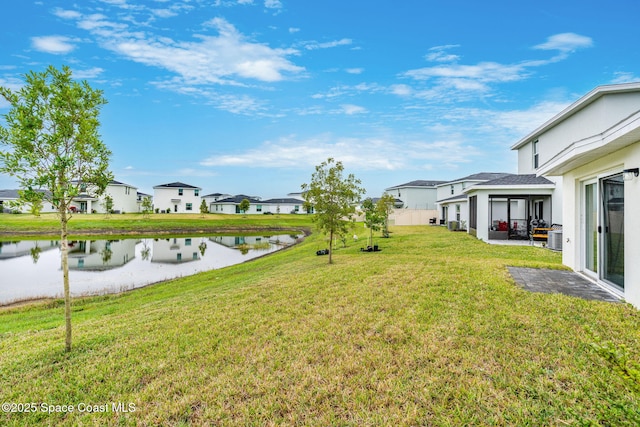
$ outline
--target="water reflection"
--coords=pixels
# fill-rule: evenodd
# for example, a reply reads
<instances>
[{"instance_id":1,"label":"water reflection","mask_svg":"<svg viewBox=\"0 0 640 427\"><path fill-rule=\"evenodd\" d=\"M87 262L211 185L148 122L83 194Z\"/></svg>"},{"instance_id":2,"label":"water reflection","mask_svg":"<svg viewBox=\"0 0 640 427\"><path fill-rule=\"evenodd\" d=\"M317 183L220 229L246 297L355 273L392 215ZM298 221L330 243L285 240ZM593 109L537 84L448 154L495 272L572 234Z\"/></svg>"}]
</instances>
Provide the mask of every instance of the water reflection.
<instances>
[{"instance_id":1,"label":"water reflection","mask_svg":"<svg viewBox=\"0 0 640 427\"><path fill-rule=\"evenodd\" d=\"M273 236L233 236L163 237L113 240L70 240L69 249L70 286L74 296L120 292L160 281L236 264L277 250L295 243L303 235L277 235ZM62 293L62 283L59 241L32 240L22 241L0 242L0 304L25 299L45 297L60 297Z\"/></svg>"}]
</instances>

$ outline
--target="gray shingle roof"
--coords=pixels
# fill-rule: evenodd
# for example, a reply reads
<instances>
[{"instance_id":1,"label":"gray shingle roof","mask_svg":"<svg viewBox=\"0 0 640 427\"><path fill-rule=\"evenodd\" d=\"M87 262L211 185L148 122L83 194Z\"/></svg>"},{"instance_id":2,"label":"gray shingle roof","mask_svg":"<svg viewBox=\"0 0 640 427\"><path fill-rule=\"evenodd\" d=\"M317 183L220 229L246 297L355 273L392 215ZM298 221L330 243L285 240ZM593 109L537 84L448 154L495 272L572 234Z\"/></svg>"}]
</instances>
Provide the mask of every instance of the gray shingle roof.
<instances>
[{"instance_id":1,"label":"gray shingle roof","mask_svg":"<svg viewBox=\"0 0 640 427\"><path fill-rule=\"evenodd\" d=\"M238 204L242 202L242 200L247 199L251 203L258 204L262 204L266 203L254 197L243 195L236 195L231 197L230 197L213 202L214 203L234 203Z\"/></svg>"},{"instance_id":2,"label":"gray shingle roof","mask_svg":"<svg viewBox=\"0 0 640 427\"><path fill-rule=\"evenodd\" d=\"M387 188L387 190L392 189L398 188L415 187L434 187L441 184L445 183L445 181L423 180L415 180L410 182L403 184L398 185Z\"/></svg>"},{"instance_id":3,"label":"gray shingle roof","mask_svg":"<svg viewBox=\"0 0 640 427\"><path fill-rule=\"evenodd\" d=\"M447 181L446 183L460 182L467 181L488 181L498 179L510 175L514 175L509 173L492 173L482 172L474 174L461 178L455 179L456 180Z\"/></svg>"},{"instance_id":4,"label":"gray shingle roof","mask_svg":"<svg viewBox=\"0 0 640 427\"><path fill-rule=\"evenodd\" d=\"M546 178L537 176L534 174L524 174L520 175L516 174L510 174L505 176L481 183L477 184L476 187L485 186L519 186L542 185L554 185L554 183Z\"/></svg>"},{"instance_id":5,"label":"gray shingle roof","mask_svg":"<svg viewBox=\"0 0 640 427\"><path fill-rule=\"evenodd\" d=\"M292 198L272 198L274 199L270 199L262 201L263 204L302 204L305 202L303 201L298 199Z\"/></svg>"},{"instance_id":6,"label":"gray shingle roof","mask_svg":"<svg viewBox=\"0 0 640 427\"><path fill-rule=\"evenodd\" d=\"M174 182L172 183L164 184L152 187L155 188L187 188L197 189L201 188L187 184L180 182Z\"/></svg>"}]
</instances>

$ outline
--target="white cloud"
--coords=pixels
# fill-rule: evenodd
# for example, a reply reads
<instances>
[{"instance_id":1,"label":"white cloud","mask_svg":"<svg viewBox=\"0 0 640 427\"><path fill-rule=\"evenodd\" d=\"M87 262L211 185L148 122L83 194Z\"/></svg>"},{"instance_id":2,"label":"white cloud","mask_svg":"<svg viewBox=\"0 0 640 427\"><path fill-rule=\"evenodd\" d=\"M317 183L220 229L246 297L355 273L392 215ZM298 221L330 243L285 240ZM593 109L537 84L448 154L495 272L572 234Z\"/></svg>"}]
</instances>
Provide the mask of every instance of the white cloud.
<instances>
[{"instance_id":1,"label":"white cloud","mask_svg":"<svg viewBox=\"0 0 640 427\"><path fill-rule=\"evenodd\" d=\"M390 87L391 93L395 95L402 96L408 96L412 94L413 93L413 89L409 86L404 84L395 84Z\"/></svg>"},{"instance_id":2,"label":"white cloud","mask_svg":"<svg viewBox=\"0 0 640 427\"><path fill-rule=\"evenodd\" d=\"M314 137L299 140L295 135L284 137L275 142L267 141L258 147L234 154L221 154L213 155L201 162L201 166L253 167L257 168L264 167L274 168L305 169L311 168L330 157L343 162L347 167L359 170L386 170L423 169L430 164L447 165L455 165L468 163L480 153L473 147L463 144L455 138L433 142L418 140L405 140L396 137L336 138L330 134L323 134Z\"/></svg>"},{"instance_id":3,"label":"white cloud","mask_svg":"<svg viewBox=\"0 0 640 427\"><path fill-rule=\"evenodd\" d=\"M78 26L96 36L103 47L119 54L135 62L164 69L180 76L186 84L242 84L239 80L256 80L262 82L277 82L302 73L305 69L294 64L287 57L298 53L293 49L272 48L265 44L254 42L238 32L234 26L222 18L215 18L205 23L205 27L210 27L218 32L218 36L202 35L194 35L195 41L184 41L150 35L142 32L131 32L126 24L109 21L104 15L96 14L78 18Z\"/></svg>"},{"instance_id":4,"label":"white cloud","mask_svg":"<svg viewBox=\"0 0 640 427\"><path fill-rule=\"evenodd\" d=\"M459 46L455 45L436 46L430 49L430 53L425 57L428 60L444 64L409 70L399 76L413 79L423 89L413 88L412 92L415 97L423 99L457 101L468 99L474 93L478 95L490 95L495 84L519 81L529 78L533 73L533 69L566 59L570 53L579 48L589 47L593 45L591 38L571 33L564 33L549 37L545 43L535 46L534 49L543 50L557 50L559 54L551 58L539 60L527 60L510 64L506 64L490 61L485 61L474 64L460 64L456 63L460 58L456 55L447 54L447 50ZM409 92L406 87L399 86L392 91L400 96L407 96Z\"/></svg>"},{"instance_id":5,"label":"white cloud","mask_svg":"<svg viewBox=\"0 0 640 427\"><path fill-rule=\"evenodd\" d=\"M350 115L366 113L367 112L366 108L365 108L361 106L350 104L344 104L342 105L341 106L342 110L345 114Z\"/></svg>"},{"instance_id":6,"label":"white cloud","mask_svg":"<svg viewBox=\"0 0 640 427\"><path fill-rule=\"evenodd\" d=\"M266 8L271 9L279 9L283 7L283 6L280 0L265 0L264 5Z\"/></svg>"},{"instance_id":7,"label":"white cloud","mask_svg":"<svg viewBox=\"0 0 640 427\"><path fill-rule=\"evenodd\" d=\"M292 27L288 29L289 33L293 34L298 32L301 31L300 28L299 28Z\"/></svg>"},{"instance_id":8,"label":"white cloud","mask_svg":"<svg viewBox=\"0 0 640 427\"><path fill-rule=\"evenodd\" d=\"M90 69L80 70L74 70L73 73L73 77L76 79L90 79L98 77L105 70L103 69L98 67L94 67Z\"/></svg>"},{"instance_id":9,"label":"white cloud","mask_svg":"<svg viewBox=\"0 0 640 427\"><path fill-rule=\"evenodd\" d=\"M543 50L557 50L564 53L571 52L581 48L593 47L593 40L589 37L580 35L573 33L561 33L548 37L547 41L534 47L534 49Z\"/></svg>"},{"instance_id":10,"label":"white cloud","mask_svg":"<svg viewBox=\"0 0 640 427\"><path fill-rule=\"evenodd\" d=\"M363 68L349 68L345 70L345 71L350 74L362 74L364 70Z\"/></svg>"},{"instance_id":11,"label":"white cloud","mask_svg":"<svg viewBox=\"0 0 640 427\"><path fill-rule=\"evenodd\" d=\"M39 51L54 54L67 54L75 49L75 45L71 43L75 40L68 37L56 35L52 36L48 36L32 37L32 47Z\"/></svg>"},{"instance_id":12,"label":"white cloud","mask_svg":"<svg viewBox=\"0 0 640 427\"><path fill-rule=\"evenodd\" d=\"M64 19L77 19L81 17L80 13L76 11L68 10L58 8L53 11L54 15Z\"/></svg>"},{"instance_id":13,"label":"white cloud","mask_svg":"<svg viewBox=\"0 0 640 427\"><path fill-rule=\"evenodd\" d=\"M342 38L344 39L327 42L320 42L312 41L304 43L304 48L308 50L313 50L331 48L341 46L350 45L354 42L352 40L347 38Z\"/></svg>"},{"instance_id":14,"label":"white cloud","mask_svg":"<svg viewBox=\"0 0 640 427\"><path fill-rule=\"evenodd\" d=\"M614 73L614 77L611 82L611 83L616 84L627 83L636 82L640 81L640 77L636 76L634 73L630 72L616 72Z\"/></svg>"},{"instance_id":15,"label":"white cloud","mask_svg":"<svg viewBox=\"0 0 640 427\"><path fill-rule=\"evenodd\" d=\"M173 10L169 9L152 9L151 12L156 16L162 18L168 18L173 17L178 15L178 13Z\"/></svg>"},{"instance_id":16,"label":"white cloud","mask_svg":"<svg viewBox=\"0 0 640 427\"><path fill-rule=\"evenodd\" d=\"M446 51L453 48L459 47L459 45L446 45L442 46L438 46L430 48L428 53L425 58L429 61L436 62L454 62L460 59L459 55L452 54L448 54Z\"/></svg>"}]
</instances>

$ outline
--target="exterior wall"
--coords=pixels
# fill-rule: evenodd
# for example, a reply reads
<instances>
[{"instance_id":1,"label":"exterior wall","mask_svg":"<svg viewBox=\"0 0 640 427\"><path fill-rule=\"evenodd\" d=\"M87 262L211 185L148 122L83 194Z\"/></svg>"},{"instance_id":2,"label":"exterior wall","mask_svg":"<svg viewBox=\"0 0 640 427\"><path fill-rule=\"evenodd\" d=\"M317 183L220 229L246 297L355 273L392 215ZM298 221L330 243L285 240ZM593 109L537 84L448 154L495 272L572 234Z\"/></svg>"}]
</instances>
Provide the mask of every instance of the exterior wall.
<instances>
[{"instance_id":1,"label":"exterior wall","mask_svg":"<svg viewBox=\"0 0 640 427\"><path fill-rule=\"evenodd\" d=\"M465 225L468 229L468 204L467 199L463 201L458 201L443 203L439 205L442 207L447 207L446 212L446 218L440 218L446 220L444 225L448 226L451 221L458 222L460 228L463 221ZM458 220L458 213L457 206L460 206L459 216Z\"/></svg>"},{"instance_id":2,"label":"exterior wall","mask_svg":"<svg viewBox=\"0 0 640 427\"><path fill-rule=\"evenodd\" d=\"M306 213L303 206L303 201L298 202L300 203L292 204L283 203L279 204L264 204L262 209L263 213L268 212L274 214L278 214L278 208L280 209L279 214L287 214L294 213L299 214Z\"/></svg>"},{"instance_id":3,"label":"exterior wall","mask_svg":"<svg viewBox=\"0 0 640 427\"><path fill-rule=\"evenodd\" d=\"M135 187L124 185L109 185L104 193L111 196L113 200L113 210L122 213L132 213L138 211L137 192ZM104 202L105 198L103 194L98 201L92 203L92 209L95 209L97 213L105 213Z\"/></svg>"},{"instance_id":4,"label":"exterior wall","mask_svg":"<svg viewBox=\"0 0 640 427\"><path fill-rule=\"evenodd\" d=\"M201 197L194 193L200 189L188 188L183 188L183 194L179 196L179 188L154 188L154 208L160 209L160 211L170 209L172 213L200 213L199 209L201 202ZM192 210L187 210L187 203L191 203ZM177 211L174 209L177 204Z\"/></svg>"},{"instance_id":5,"label":"exterior wall","mask_svg":"<svg viewBox=\"0 0 640 427\"><path fill-rule=\"evenodd\" d=\"M640 104L640 93L636 92L626 93L606 94L545 132L538 137L539 165L543 164L573 143L601 133L637 111ZM533 169L533 150L532 141L518 149L518 167L519 173L536 173Z\"/></svg>"},{"instance_id":6,"label":"exterior wall","mask_svg":"<svg viewBox=\"0 0 640 427\"><path fill-rule=\"evenodd\" d=\"M533 174L537 172L534 167L533 158L533 141L530 141L518 149L518 174Z\"/></svg>"},{"instance_id":7,"label":"exterior wall","mask_svg":"<svg viewBox=\"0 0 640 427\"><path fill-rule=\"evenodd\" d=\"M404 201L403 209L423 209L431 210L436 209L437 189L432 187L404 187L400 188L396 188L385 193Z\"/></svg>"},{"instance_id":8,"label":"exterior wall","mask_svg":"<svg viewBox=\"0 0 640 427\"><path fill-rule=\"evenodd\" d=\"M434 209L430 210L420 209L394 209L389 216L389 221L390 225L402 226L415 225L428 225L430 218L438 218L438 211Z\"/></svg>"},{"instance_id":9,"label":"exterior wall","mask_svg":"<svg viewBox=\"0 0 640 427\"><path fill-rule=\"evenodd\" d=\"M563 206L565 223L563 227L563 263L576 271L584 271L582 255L584 243L582 217L583 204L582 195L582 183L587 180L621 172L625 168L640 167L640 141L630 146L574 170L564 175L564 201ZM624 251L625 286L624 295L625 300L640 308L640 265L637 261L640 257L640 217L634 214L640 210L640 177L624 182L625 204L624 226L625 230Z\"/></svg>"},{"instance_id":10,"label":"exterior wall","mask_svg":"<svg viewBox=\"0 0 640 427\"><path fill-rule=\"evenodd\" d=\"M16 209L10 206L11 203L16 201L16 199L8 198L0 198L1 203L0 204L0 213L12 211L15 211ZM57 208L47 201L43 201L42 208L40 212L43 213L53 213L57 212ZM18 210L23 213L30 213L30 204L26 204L22 206Z\"/></svg>"}]
</instances>

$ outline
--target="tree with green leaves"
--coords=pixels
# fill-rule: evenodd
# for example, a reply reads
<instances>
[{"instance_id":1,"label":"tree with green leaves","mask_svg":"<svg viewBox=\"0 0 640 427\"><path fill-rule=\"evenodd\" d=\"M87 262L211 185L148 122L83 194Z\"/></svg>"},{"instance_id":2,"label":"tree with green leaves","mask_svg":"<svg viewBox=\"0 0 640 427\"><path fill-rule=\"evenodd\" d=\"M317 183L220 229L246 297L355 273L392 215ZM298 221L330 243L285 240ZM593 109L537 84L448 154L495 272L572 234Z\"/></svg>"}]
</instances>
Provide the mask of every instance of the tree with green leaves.
<instances>
[{"instance_id":1,"label":"tree with green leaves","mask_svg":"<svg viewBox=\"0 0 640 427\"><path fill-rule=\"evenodd\" d=\"M60 224L61 254L65 307L65 349L70 352L72 339L68 255L68 223L72 216L70 209L72 200L86 189L95 197L102 195L112 178L109 168L110 151L102 141L98 132L100 108L107 103L101 91L91 88L86 81L78 82L73 80L70 68L64 65L60 71L51 65L43 72L31 72L25 75L25 85L16 91L0 86L0 94L10 103L10 110L4 117L6 125L0 127L0 172L16 177L21 188L20 198L26 202L30 202L40 197L57 207Z\"/></svg>"},{"instance_id":2,"label":"tree with green leaves","mask_svg":"<svg viewBox=\"0 0 640 427\"><path fill-rule=\"evenodd\" d=\"M103 207L105 210L105 218L109 218L113 211L114 204L113 199L111 195L107 194L108 195L105 195L102 203Z\"/></svg>"},{"instance_id":3,"label":"tree with green leaves","mask_svg":"<svg viewBox=\"0 0 640 427\"><path fill-rule=\"evenodd\" d=\"M148 219L153 211L153 206L151 198L152 197L142 196L142 200L141 205L142 210L143 218Z\"/></svg>"},{"instance_id":4,"label":"tree with green leaves","mask_svg":"<svg viewBox=\"0 0 640 427\"><path fill-rule=\"evenodd\" d=\"M377 204L373 202L372 198L368 198L362 203L362 207L364 212L364 224L368 227L370 232L368 245L373 247L373 232L380 230L384 223L384 217L382 212L378 208Z\"/></svg>"},{"instance_id":5,"label":"tree with green leaves","mask_svg":"<svg viewBox=\"0 0 640 427\"><path fill-rule=\"evenodd\" d=\"M205 199L202 199L202 201L200 207L200 212L202 217L204 218L205 215L209 212Z\"/></svg>"},{"instance_id":6,"label":"tree with green leaves","mask_svg":"<svg viewBox=\"0 0 640 427\"><path fill-rule=\"evenodd\" d=\"M355 206L365 191L361 186L361 181L351 174L344 178L343 176L344 168L341 161L336 162L333 158L329 158L316 167L310 183L301 185L305 202L305 208L308 213L312 209L316 212L312 219L320 231L329 235L329 263L332 264L333 242L335 236L346 236L353 225L352 219L355 212Z\"/></svg>"},{"instance_id":7,"label":"tree with green leaves","mask_svg":"<svg viewBox=\"0 0 640 427\"><path fill-rule=\"evenodd\" d=\"M239 209L244 215L250 208L250 202L248 199L244 198L240 203L239 205Z\"/></svg>"},{"instance_id":8,"label":"tree with green leaves","mask_svg":"<svg viewBox=\"0 0 640 427\"><path fill-rule=\"evenodd\" d=\"M388 194L384 194L376 203L376 207L380 215L383 219L382 230L383 237L389 237L388 222L389 224L389 217L395 205L395 199L392 195Z\"/></svg>"}]
</instances>

